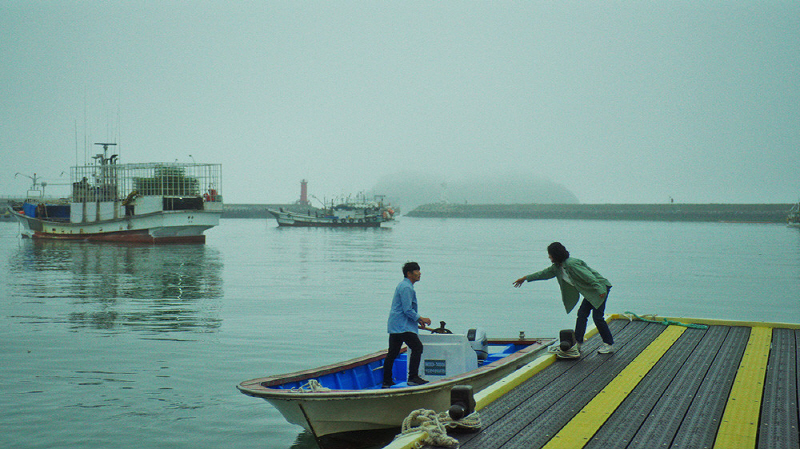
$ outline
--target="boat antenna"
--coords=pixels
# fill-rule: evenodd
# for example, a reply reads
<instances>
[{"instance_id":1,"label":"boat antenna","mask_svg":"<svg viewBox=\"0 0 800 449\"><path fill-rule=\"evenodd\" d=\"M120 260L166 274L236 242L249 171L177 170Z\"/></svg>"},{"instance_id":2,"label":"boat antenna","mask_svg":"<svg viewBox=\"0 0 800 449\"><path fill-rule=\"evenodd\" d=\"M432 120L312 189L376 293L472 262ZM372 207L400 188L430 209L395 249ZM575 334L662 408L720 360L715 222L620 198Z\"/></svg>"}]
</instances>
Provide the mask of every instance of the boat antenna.
<instances>
[{"instance_id":1,"label":"boat antenna","mask_svg":"<svg viewBox=\"0 0 800 449\"><path fill-rule=\"evenodd\" d=\"M118 95L117 102L118 100L117 111L117 135L116 140L121 143L121 120L120 99L120 92L118 91ZM118 156L122 153L121 152L118 148L117 152L117 156Z\"/></svg>"},{"instance_id":2,"label":"boat antenna","mask_svg":"<svg viewBox=\"0 0 800 449\"><path fill-rule=\"evenodd\" d=\"M103 155L99 154L93 157L96 159L101 159L101 163L104 165L109 159L108 154L108 147L111 146L115 146L118 144L114 143L95 143L95 145L99 145L103 146Z\"/></svg>"},{"instance_id":3,"label":"boat antenna","mask_svg":"<svg viewBox=\"0 0 800 449\"><path fill-rule=\"evenodd\" d=\"M78 148L79 148L78 141L77 118L74 123L75 144L75 156L76 160L75 161L75 165L77 166L79 165L79 161Z\"/></svg>"},{"instance_id":4,"label":"boat antenna","mask_svg":"<svg viewBox=\"0 0 800 449\"><path fill-rule=\"evenodd\" d=\"M323 208L327 207L325 201L321 200L315 196L310 194L308 196L313 199L317 201L321 204Z\"/></svg>"}]
</instances>

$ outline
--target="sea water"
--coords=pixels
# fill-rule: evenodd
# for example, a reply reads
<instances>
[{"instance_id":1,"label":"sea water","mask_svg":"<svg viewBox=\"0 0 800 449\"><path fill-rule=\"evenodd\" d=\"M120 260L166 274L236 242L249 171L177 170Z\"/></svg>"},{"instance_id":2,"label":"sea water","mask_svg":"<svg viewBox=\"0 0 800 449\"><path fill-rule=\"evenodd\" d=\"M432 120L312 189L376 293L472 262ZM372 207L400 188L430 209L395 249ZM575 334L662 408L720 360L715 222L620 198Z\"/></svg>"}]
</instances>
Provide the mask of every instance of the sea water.
<instances>
[{"instance_id":1,"label":"sea water","mask_svg":"<svg viewBox=\"0 0 800 449\"><path fill-rule=\"evenodd\" d=\"M287 421L265 401L243 395L234 387L243 380L315 367L359 356L387 347L386 318L394 287L402 279L401 264L414 260L421 265L422 280L415 285L422 314L458 333L481 326L490 337L555 337L559 329L573 327L575 312L565 314L555 280L529 283L515 290L513 280L549 266L546 245L557 240L614 284L606 311L739 320L800 323L800 231L775 224L698 223L558 220L426 219L403 217L389 229L280 229L273 220L224 220L207 234L206 245L128 245L69 242L43 242L21 239L16 223L0 223L0 448L316 448L313 437Z\"/></svg>"}]
</instances>

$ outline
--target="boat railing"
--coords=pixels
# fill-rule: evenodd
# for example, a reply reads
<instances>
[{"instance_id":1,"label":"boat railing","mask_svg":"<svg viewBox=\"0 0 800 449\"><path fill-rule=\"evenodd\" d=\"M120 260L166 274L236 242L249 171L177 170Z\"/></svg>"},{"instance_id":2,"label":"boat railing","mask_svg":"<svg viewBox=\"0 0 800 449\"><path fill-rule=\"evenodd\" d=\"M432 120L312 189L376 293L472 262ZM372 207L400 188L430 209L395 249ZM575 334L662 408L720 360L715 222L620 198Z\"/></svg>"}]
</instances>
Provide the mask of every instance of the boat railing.
<instances>
[{"instance_id":1,"label":"boat railing","mask_svg":"<svg viewBox=\"0 0 800 449\"><path fill-rule=\"evenodd\" d=\"M151 163L141 163L137 164L99 165L76 166L71 168L72 192L73 202L93 202L122 201L131 195L142 196L185 197L202 197L205 201L218 202L222 201L221 188L221 164Z\"/></svg>"}]
</instances>

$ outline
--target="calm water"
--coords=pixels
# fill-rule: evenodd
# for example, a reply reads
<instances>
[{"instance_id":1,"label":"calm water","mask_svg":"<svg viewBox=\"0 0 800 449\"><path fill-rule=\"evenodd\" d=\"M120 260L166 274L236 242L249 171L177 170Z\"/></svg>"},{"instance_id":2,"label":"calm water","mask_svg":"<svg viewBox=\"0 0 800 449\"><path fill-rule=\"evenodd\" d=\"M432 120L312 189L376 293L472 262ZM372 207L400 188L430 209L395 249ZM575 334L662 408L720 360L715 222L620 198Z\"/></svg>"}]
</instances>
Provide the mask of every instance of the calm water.
<instances>
[{"instance_id":1,"label":"calm water","mask_svg":"<svg viewBox=\"0 0 800 449\"><path fill-rule=\"evenodd\" d=\"M513 290L511 281L548 265L545 246L556 239L615 284L607 311L800 323L800 231L780 225L531 220L450 220L402 218L394 228L371 230L281 229L271 220L225 220L208 234L207 245L145 246L30 241L19 239L17 223L0 224L0 448L316 448L312 438L284 420L267 402L242 395L234 387L242 380L317 366L361 355L386 346L385 321L391 294L401 278L400 267L407 260L421 263L423 279L416 285L422 313L458 332L481 325L491 336L555 336L559 329L572 326L574 317L564 314L555 281L530 283Z\"/></svg>"}]
</instances>

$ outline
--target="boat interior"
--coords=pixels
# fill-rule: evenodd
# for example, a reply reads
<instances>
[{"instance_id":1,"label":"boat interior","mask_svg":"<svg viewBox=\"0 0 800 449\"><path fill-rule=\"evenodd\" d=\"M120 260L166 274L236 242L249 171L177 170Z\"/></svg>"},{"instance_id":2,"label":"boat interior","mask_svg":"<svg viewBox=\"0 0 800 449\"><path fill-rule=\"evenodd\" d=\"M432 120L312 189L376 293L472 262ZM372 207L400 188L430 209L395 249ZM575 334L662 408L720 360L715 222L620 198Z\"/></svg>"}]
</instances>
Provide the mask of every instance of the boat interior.
<instances>
[{"instance_id":1,"label":"boat interior","mask_svg":"<svg viewBox=\"0 0 800 449\"><path fill-rule=\"evenodd\" d=\"M291 381L279 384L263 385L269 388L285 390L306 390L312 388L309 381L314 380L322 387L333 390L357 390L380 389L382 385L384 358L382 357L362 364L351 366L341 370L332 370L319 375L302 376ZM488 347L488 354L481 360L476 351L477 366L480 367L501 359L520 350L528 345L511 343L493 344L489 342ZM393 364L393 376L396 382L392 388L398 388L407 387L407 374L408 352L402 352Z\"/></svg>"}]
</instances>

